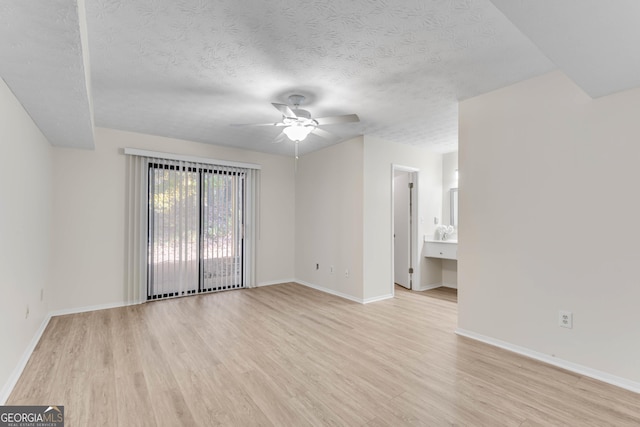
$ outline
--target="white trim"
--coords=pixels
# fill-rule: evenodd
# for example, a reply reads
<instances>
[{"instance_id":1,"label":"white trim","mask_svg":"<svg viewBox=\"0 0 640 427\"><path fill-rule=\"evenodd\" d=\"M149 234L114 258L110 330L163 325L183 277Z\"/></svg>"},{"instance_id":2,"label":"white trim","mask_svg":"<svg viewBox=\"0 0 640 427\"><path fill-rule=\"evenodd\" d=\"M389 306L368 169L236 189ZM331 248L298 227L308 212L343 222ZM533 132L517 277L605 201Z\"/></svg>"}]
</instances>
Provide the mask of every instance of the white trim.
<instances>
[{"instance_id":1,"label":"white trim","mask_svg":"<svg viewBox=\"0 0 640 427\"><path fill-rule=\"evenodd\" d=\"M46 316L27 347L24 352L18 363L14 369L0 392L0 405L5 405L7 400L12 392L38 343L40 340L51 318L50 314Z\"/></svg>"},{"instance_id":2,"label":"white trim","mask_svg":"<svg viewBox=\"0 0 640 427\"><path fill-rule=\"evenodd\" d=\"M443 286L442 284L438 283L439 284L421 285L414 289L417 291L424 291L438 288Z\"/></svg>"},{"instance_id":3,"label":"white trim","mask_svg":"<svg viewBox=\"0 0 640 427\"><path fill-rule=\"evenodd\" d=\"M391 189L390 210L390 238L391 244L390 275L390 293L395 296L395 238L394 234L395 230L395 167L393 163L391 165L391 181L390 185Z\"/></svg>"},{"instance_id":4,"label":"white trim","mask_svg":"<svg viewBox=\"0 0 640 427\"><path fill-rule=\"evenodd\" d=\"M393 170L395 170L407 172L420 172L420 169L412 167L405 166L391 163L393 164L392 165Z\"/></svg>"},{"instance_id":5,"label":"white trim","mask_svg":"<svg viewBox=\"0 0 640 427\"><path fill-rule=\"evenodd\" d=\"M201 157L153 151L143 150L132 148L124 148L124 154L129 155L141 156L148 157L171 160L183 161L200 163L224 166L237 167L251 169L261 169L261 165L250 163L246 163L222 160L213 159Z\"/></svg>"},{"instance_id":6,"label":"white trim","mask_svg":"<svg viewBox=\"0 0 640 427\"><path fill-rule=\"evenodd\" d=\"M436 284L425 285L416 287L415 290L418 291L424 291L433 289L441 287L444 287L452 289L458 289L457 285L453 284L441 283L434 283Z\"/></svg>"},{"instance_id":7,"label":"white trim","mask_svg":"<svg viewBox=\"0 0 640 427\"><path fill-rule=\"evenodd\" d=\"M503 341L459 328L454 332L458 335L478 341L546 363L585 376L628 390L636 393L640 393L640 383L634 381L581 365L538 352Z\"/></svg>"},{"instance_id":8,"label":"white trim","mask_svg":"<svg viewBox=\"0 0 640 427\"><path fill-rule=\"evenodd\" d=\"M381 301L394 298L394 294L386 294L388 295L384 295L376 297L367 298L362 300L362 304L367 304Z\"/></svg>"},{"instance_id":9,"label":"white trim","mask_svg":"<svg viewBox=\"0 0 640 427\"><path fill-rule=\"evenodd\" d=\"M73 314L95 311L107 309L118 308L132 305L136 305L140 303L117 302L119 303L113 303L81 307L76 308L59 310L50 312L49 317L59 316ZM141 302L145 303L146 301Z\"/></svg>"},{"instance_id":10,"label":"white trim","mask_svg":"<svg viewBox=\"0 0 640 427\"><path fill-rule=\"evenodd\" d=\"M281 280L277 280L260 282L257 285L257 287L269 286L282 284L291 283L296 283L296 279L285 279Z\"/></svg>"},{"instance_id":11,"label":"white trim","mask_svg":"<svg viewBox=\"0 0 640 427\"><path fill-rule=\"evenodd\" d=\"M361 304L367 304L385 300L394 298L394 294L389 294L375 297L367 298L366 299L354 297L350 295L314 284L302 280L297 279L291 280L291 282L297 283L310 288L326 293L346 299Z\"/></svg>"},{"instance_id":12,"label":"white trim","mask_svg":"<svg viewBox=\"0 0 640 427\"><path fill-rule=\"evenodd\" d=\"M363 299L359 298L330 289L304 281L297 279L294 282L313 289L326 293L346 299L352 301L362 304L364 304Z\"/></svg>"}]
</instances>

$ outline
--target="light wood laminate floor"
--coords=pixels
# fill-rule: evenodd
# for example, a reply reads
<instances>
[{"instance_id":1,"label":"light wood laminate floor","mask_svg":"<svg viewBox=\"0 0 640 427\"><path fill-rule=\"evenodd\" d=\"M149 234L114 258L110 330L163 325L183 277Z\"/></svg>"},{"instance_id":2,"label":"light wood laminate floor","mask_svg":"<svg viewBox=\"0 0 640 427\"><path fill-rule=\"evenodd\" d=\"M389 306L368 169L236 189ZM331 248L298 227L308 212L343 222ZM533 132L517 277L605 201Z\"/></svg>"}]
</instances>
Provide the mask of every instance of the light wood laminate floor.
<instances>
[{"instance_id":1,"label":"light wood laminate floor","mask_svg":"<svg viewBox=\"0 0 640 427\"><path fill-rule=\"evenodd\" d=\"M431 298L440 299L446 301L457 303L457 289L445 287L439 287L432 289L428 290L417 293L416 295L420 295ZM398 287L396 287L396 292L398 292Z\"/></svg>"},{"instance_id":2,"label":"light wood laminate floor","mask_svg":"<svg viewBox=\"0 0 640 427\"><path fill-rule=\"evenodd\" d=\"M7 404L64 405L68 426L202 426L225 425L303 426L310 425L366 426L443 425L494 426L623 426L640 425L640 395L627 391L455 335L457 304L400 289L395 298L364 306L292 283L261 288L187 297L129 307L53 317Z\"/></svg>"}]
</instances>

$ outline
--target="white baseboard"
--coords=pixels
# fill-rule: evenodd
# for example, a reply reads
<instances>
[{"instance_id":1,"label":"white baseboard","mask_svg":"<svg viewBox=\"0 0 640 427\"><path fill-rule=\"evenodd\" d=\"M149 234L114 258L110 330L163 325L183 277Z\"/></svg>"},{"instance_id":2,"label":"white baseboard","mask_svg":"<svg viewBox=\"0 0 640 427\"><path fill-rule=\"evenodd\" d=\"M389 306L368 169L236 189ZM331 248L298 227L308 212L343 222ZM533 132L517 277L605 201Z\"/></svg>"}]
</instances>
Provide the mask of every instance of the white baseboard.
<instances>
[{"instance_id":1,"label":"white baseboard","mask_svg":"<svg viewBox=\"0 0 640 427\"><path fill-rule=\"evenodd\" d=\"M367 298L362 300L362 304L367 304L375 302L382 301L388 299L394 298L394 295L392 294L388 294L386 295L379 296L377 297Z\"/></svg>"},{"instance_id":2,"label":"white baseboard","mask_svg":"<svg viewBox=\"0 0 640 427\"><path fill-rule=\"evenodd\" d=\"M113 303L82 307L67 309L53 311L48 315L51 317L72 314L109 309L122 307L131 305L135 305L138 303L116 302L118 303Z\"/></svg>"},{"instance_id":3,"label":"white baseboard","mask_svg":"<svg viewBox=\"0 0 640 427\"><path fill-rule=\"evenodd\" d=\"M257 287L269 286L287 283L296 282L296 279L285 279L281 280L267 281L257 283Z\"/></svg>"},{"instance_id":4,"label":"white baseboard","mask_svg":"<svg viewBox=\"0 0 640 427\"><path fill-rule=\"evenodd\" d=\"M380 301L392 298L395 296L393 294L389 294L381 296L364 299L355 297L344 293L327 288L301 280L297 279L289 279L287 280L276 281L270 282L262 282L257 286L266 286L285 283L297 283L310 288L339 297L362 304L366 304Z\"/></svg>"},{"instance_id":5,"label":"white baseboard","mask_svg":"<svg viewBox=\"0 0 640 427\"><path fill-rule=\"evenodd\" d=\"M413 290L420 291L424 291L437 288L440 287L442 287L442 284L441 284L437 283L439 284L434 284L419 286L418 286Z\"/></svg>"},{"instance_id":6,"label":"white baseboard","mask_svg":"<svg viewBox=\"0 0 640 427\"><path fill-rule=\"evenodd\" d=\"M352 301L362 304L364 304L364 300L362 298L358 298L347 294L317 285L301 280L297 279L294 282L313 289L317 290L336 296Z\"/></svg>"},{"instance_id":7,"label":"white baseboard","mask_svg":"<svg viewBox=\"0 0 640 427\"><path fill-rule=\"evenodd\" d=\"M442 287L457 289L457 285L455 285L444 283L435 283L437 284L432 284L428 285L420 286L415 289L417 291L423 291L437 288Z\"/></svg>"},{"instance_id":8,"label":"white baseboard","mask_svg":"<svg viewBox=\"0 0 640 427\"><path fill-rule=\"evenodd\" d=\"M506 342L469 331L458 328L456 334L519 354L569 371L582 375L613 385L636 393L640 393L640 383L633 381L581 365L538 352Z\"/></svg>"},{"instance_id":9,"label":"white baseboard","mask_svg":"<svg viewBox=\"0 0 640 427\"><path fill-rule=\"evenodd\" d=\"M51 314L45 316L40 326L34 335L28 346L25 350L17 365L12 372L10 376L0 392L0 405L5 405L6 402L18 381L32 354L48 324L51 318Z\"/></svg>"}]
</instances>

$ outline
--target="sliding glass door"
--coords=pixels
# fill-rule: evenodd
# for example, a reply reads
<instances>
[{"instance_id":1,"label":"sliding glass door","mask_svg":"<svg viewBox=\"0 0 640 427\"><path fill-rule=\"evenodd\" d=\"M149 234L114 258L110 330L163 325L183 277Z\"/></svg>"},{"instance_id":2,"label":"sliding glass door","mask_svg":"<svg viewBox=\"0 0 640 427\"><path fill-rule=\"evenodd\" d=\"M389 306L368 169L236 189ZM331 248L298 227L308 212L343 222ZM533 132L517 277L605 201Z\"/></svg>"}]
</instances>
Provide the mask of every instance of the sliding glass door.
<instances>
[{"instance_id":1,"label":"sliding glass door","mask_svg":"<svg viewBox=\"0 0 640 427\"><path fill-rule=\"evenodd\" d=\"M148 282L147 299L154 299L239 288L243 287L244 258L243 253L244 225L245 175L240 168L191 166L182 162L149 163L148 222Z\"/></svg>"},{"instance_id":2,"label":"sliding glass door","mask_svg":"<svg viewBox=\"0 0 640 427\"><path fill-rule=\"evenodd\" d=\"M244 193L244 176L229 172L216 172L208 171L202 175L202 213L201 218L202 224L201 243L202 253L201 257L202 287L204 291L223 290L237 288L243 281L243 240L244 229L243 225L244 211L243 207Z\"/></svg>"}]
</instances>

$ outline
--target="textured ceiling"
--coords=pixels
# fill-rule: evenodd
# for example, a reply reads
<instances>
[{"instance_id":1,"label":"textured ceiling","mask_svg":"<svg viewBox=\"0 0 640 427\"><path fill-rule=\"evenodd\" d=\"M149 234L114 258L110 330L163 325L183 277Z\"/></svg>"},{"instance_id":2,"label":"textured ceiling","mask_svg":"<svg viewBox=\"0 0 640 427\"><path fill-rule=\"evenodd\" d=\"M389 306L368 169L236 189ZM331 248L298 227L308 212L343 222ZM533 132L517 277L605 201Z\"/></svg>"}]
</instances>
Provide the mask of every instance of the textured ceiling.
<instances>
[{"instance_id":1,"label":"textured ceiling","mask_svg":"<svg viewBox=\"0 0 640 427\"><path fill-rule=\"evenodd\" d=\"M293 153L292 142L271 143L280 130L272 127L232 128L231 123L276 122L282 117L269 103L286 101L289 94L300 93L308 97L305 107L316 117L357 113L361 123L326 126L337 137L329 142L312 134L301 146L302 154L363 133L391 141L424 146L441 153L457 149L457 102L560 67L594 97L640 84L640 58L635 53L639 34L636 23L640 7L635 0L596 1L508 0L123 0L8 0L0 2L0 74L53 145L93 147L93 121L100 126L289 155Z\"/></svg>"},{"instance_id":2,"label":"textured ceiling","mask_svg":"<svg viewBox=\"0 0 640 427\"><path fill-rule=\"evenodd\" d=\"M53 145L83 148L94 148L93 125L85 32L83 2L72 0L48 0L44 1L0 1L0 75L18 98L44 134Z\"/></svg>"},{"instance_id":3,"label":"textured ceiling","mask_svg":"<svg viewBox=\"0 0 640 427\"><path fill-rule=\"evenodd\" d=\"M307 109L315 116L357 113L362 123L324 127L338 137L330 142L312 135L300 146L303 152L364 133L392 141L428 146L439 152L451 151L457 148L457 101L549 71L554 67L488 0L393 0L381 1L359 0L290 0L254 1L222 0L86 0L96 125L291 155L291 143L270 144L280 130L276 128L233 128L229 123L278 122L280 115L269 102L286 102L287 95L298 92L308 96Z\"/></svg>"}]
</instances>

